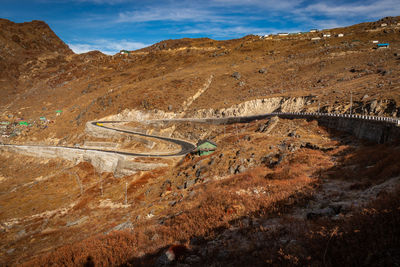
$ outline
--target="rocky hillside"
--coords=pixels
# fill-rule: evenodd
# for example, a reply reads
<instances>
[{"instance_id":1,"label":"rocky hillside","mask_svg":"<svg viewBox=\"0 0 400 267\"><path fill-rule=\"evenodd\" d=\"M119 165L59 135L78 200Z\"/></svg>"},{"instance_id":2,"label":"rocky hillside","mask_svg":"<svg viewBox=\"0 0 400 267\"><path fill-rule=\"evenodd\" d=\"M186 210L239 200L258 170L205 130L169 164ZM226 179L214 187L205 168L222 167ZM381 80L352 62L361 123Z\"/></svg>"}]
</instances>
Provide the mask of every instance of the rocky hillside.
<instances>
[{"instance_id":1,"label":"rocky hillside","mask_svg":"<svg viewBox=\"0 0 400 267\"><path fill-rule=\"evenodd\" d=\"M197 39L166 40L140 50L108 56L97 51L76 55L41 21L17 24L1 19L0 46L0 142L12 145L0 147L0 266L105 266L294 266L400 266L400 242L400 187L399 143L375 144L326 127L311 119L269 118L246 123L208 124L184 121L149 122L150 119L237 116L279 111L373 114L400 117L400 17L391 17L377 21L313 33L304 33L270 37L248 36L236 40L218 41L205 38ZM147 153L175 151L177 146L151 138L94 130L85 132L85 122L106 117L110 120L129 122L115 125L118 129L171 137L193 141L208 139L218 144L216 151L208 155L189 154L182 158L128 157L120 155L125 152ZM118 155L112 153L96 158L99 149L121 151ZM377 49L374 40L391 44L389 48ZM52 145L67 146L68 156L62 154ZM33 149L12 144L39 145ZM70 146L86 149L74 153ZM21 155L8 147L20 147ZM376 128L359 130L376 132Z\"/></svg>"},{"instance_id":2,"label":"rocky hillside","mask_svg":"<svg viewBox=\"0 0 400 267\"><path fill-rule=\"evenodd\" d=\"M236 40L217 41L206 38L194 39L167 40L124 55L107 56L97 51L76 55L42 22L16 24L5 20L1 21L0 44L8 49L1 49L2 64L2 87L0 103L2 120L12 121L19 117L33 124L41 115L54 121L51 127L39 130L33 129L27 137L21 137L21 141L32 140L43 140L53 137L73 144L75 133L82 131L86 121L92 120L119 113L125 110L162 110L176 113L185 111L186 116L212 113L227 109L232 110L243 102L259 99L278 99L278 103L308 98L295 108L299 111L351 112L362 114L375 114L389 116L400 116L400 26L396 25L400 17L390 17L375 22L363 23L349 27L326 30L316 33L305 33L286 36L273 36L263 39L256 36L247 36ZM376 49L373 40L390 43L390 49ZM281 106L272 105L261 110L281 110ZM55 118L55 110L63 110L63 116ZM330 38L320 37L329 32ZM17 138L6 142L19 142ZM336 37L340 32L345 36ZM382 28L381 23L388 23ZM310 40L317 37L322 39Z\"/></svg>"},{"instance_id":3,"label":"rocky hillside","mask_svg":"<svg viewBox=\"0 0 400 267\"><path fill-rule=\"evenodd\" d=\"M1 98L3 99L9 94L16 94L21 93L18 82L22 74L34 72L35 70L34 66L40 61L46 58L52 58L56 59L59 56L74 54L65 43L61 40L56 35L44 21L34 21L27 23L14 23L5 19L0 19L0 76Z\"/></svg>"}]
</instances>

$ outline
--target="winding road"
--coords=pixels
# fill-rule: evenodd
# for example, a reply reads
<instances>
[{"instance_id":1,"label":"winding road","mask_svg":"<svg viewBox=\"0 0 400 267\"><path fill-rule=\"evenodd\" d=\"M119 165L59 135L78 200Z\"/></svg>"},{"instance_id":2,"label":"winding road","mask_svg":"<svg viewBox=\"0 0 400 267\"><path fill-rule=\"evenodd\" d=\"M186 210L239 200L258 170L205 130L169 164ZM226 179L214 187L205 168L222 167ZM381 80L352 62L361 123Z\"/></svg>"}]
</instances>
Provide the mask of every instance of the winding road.
<instances>
[{"instance_id":1,"label":"winding road","mask_svg":"<svg viewBox=\"0 0 400 267\"><path fill-rule=\"evenodd\" d=\"M176 119L154 120L149 122L191 122L215 124L220 124L243 123L275 116L286 118L319 118L324 117L353 119L379 123L384 123L396 126L400 126L400 119L394 118L374 116L360 115L341 114L319 113L279 112L248 116L217 118L206 118L202 119L196 118L180 118ZM48 148L53 148L55 147L74 150L93 151L105 153L139 157L173 157L186 155L192 151L195 147L195 145L189 142L184 140L153 135L144 134L144 133L121 129L116 128L109 126L109 124L124 123L129 121L93 121L89 123L93 126L98 127L117 132L153 138L160 140L169 142L180 146L181 150L177 152L166 154L159 153L155 154L134 153L122 151L91 148L72 147L64 146L29 145L0 144L4 147L25 147Z\"/></svg>"},{"instance_id":2,"label":"winding road","mask_svg":"<svg viewBox=\"0 0 400 267\"><path fill-rule=\"evenodd\" d=\"M169 154L147 154L133 153L116 151L102 150L96 150L103 152L108 152L131 156L154 157L169 157L180 156L185 155L191 152L195 147L195 145L189 142L183 140L154 135L150 135L138 132L109 127L103 125L105 124L122 123L127 121L92 121L91 124L95 126L118 132L130 134L147 137L153 138L165 141L179 145L181 148L180 152Z\"/></svg>"}]
</instances>

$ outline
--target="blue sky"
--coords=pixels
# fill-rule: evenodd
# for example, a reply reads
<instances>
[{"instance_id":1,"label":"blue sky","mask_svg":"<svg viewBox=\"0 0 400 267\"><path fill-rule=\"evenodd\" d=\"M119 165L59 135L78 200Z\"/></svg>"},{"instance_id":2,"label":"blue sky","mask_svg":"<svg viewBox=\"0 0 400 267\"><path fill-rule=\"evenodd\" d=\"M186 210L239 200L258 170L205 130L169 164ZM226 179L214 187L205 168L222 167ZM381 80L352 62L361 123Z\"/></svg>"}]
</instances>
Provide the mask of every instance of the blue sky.
<instances>
[{"instance_id":1,"label":"blue sky","mask_svg":"<svg viewBox=\"0 0 400 267\"><path fill-rule=\"evenodd\" d=\"M267 0L150 0L18 0L0 0L0 18L5 18L17 22L22 22L34 20L42 20L49 24L53 31L77 53L93 50L99 50L108 54L113 54L122 49L135 50L162 40L189 37L207 37L219 40L237 38L250 34L265 34L283 32L307 31L311 28L323 29L344 26L367 21L372 21L387 16L395 16L400 15L400 0L360 1L328 0L324 1L282 0L277 1Z\"/></svg>"}]
</instances>

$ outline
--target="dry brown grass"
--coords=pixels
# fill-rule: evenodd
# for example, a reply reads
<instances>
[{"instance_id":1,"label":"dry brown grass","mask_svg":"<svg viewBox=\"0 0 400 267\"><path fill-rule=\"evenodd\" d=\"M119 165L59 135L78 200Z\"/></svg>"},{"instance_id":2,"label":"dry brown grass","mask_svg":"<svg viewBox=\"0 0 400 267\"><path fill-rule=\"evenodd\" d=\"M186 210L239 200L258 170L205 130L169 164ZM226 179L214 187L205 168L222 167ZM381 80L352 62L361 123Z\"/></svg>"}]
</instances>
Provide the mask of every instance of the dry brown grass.
<instances>
[{"instance_id":1,"label":"dry brown grass","mask_svg":"<svg viewBox=\"0 0 400 267\"><path fill-rule=\"evenodd\" d=\"M309 197L312 193L316 180L301 174L310 168L310 161L303 161L305 163L293 164L294 170L289 170L286 177L282 169L276 169L279 179L266 179L267 174L275 172L265 167L258 167L221 181L214 181L201 185L196 186L195 195L183 202L168 210L168 214L178 214L164 220L162 225L144 222L137 225L133 233L114 233L108 236L101 236L63 247L49 254L39 257L28 263L28 265L46 265L57 264L65 262L73 266L77 266L85 262L89 255L95 264L101 263L107 265L114 265L126 262L145 253L154 253L169 244L179 243L186 244L193 236L201 236L205 238L212 238L222 229L226 229L234 221L244 216L259 216L270 213L282 212L305 197ZM149 174L141 177L137 182L141 184L143 180L152 179L154 174ZM309 154L310 158L318 159L318 153L303 151L299 153ZM135 190L133 186L130 190Z\"/></svg>"},{"instance_id":2,"label":"dry brown grass","mask_svg":"<svg viewBox=\"0 0 400 267\"><path fill-rule=\"evenodd\" d=\"M301 149L287 156L281 164L272 169L260 166L222 180L217 180L197 185L187 191L183 201L171 207L157 211L155 219L136 222L134 232L115 232L109 235L94 237L62 247L50 253L38 257L25 264L30 266L67 264L73 266L80 266L89 260L97 265L117 265L121 264L144 265L153 264L162 249L171 244L187 245L194 236L204 240L212 240L235 223L242 233L261 231L266 234L269 246L257 252L259 256L255 258L247 251L237 251L235 257L231 259L230 263L246 262L255 265L273 264L284 265L307 265L311 264L331 266L342 265L377 265L397 262L398 250L393 248L399 243L395 237L398 233L397 225L400 219L399 208L400 198L396 195L383 195L380 199L358 213L350 219L333 221L323 219L311 222L297 221L289 218L282 221L285 232L267 233L263 228L252 229L239 223L241 219L286 214L293 207L312 197L315 189L327 173L338 175L340 169L333 166L332 155L340 153L342 159L339 166L355 165L374 164L378 166L372 171L368 167L367 178L378 177L383 180L399 172L393 162L393 155L397 155L396 149L389 147L373 146L347 150L346 147L326 153L319 150ZM168 174L164 169L142 175L129 189L132 194L138 193L141 186ZM178 168L190 168L193 164L212 156L191 158L187 157L178 164ZM294 246L282 246L276 241L281 239L280 233L297 241ZM383 164L388 164L391 171L384 171ZM154 207L161 207L163 203L154 202ZM390 257L384 255L382 251L388 251ZM209 258L210 262L219 260ZM364 156L375 152L373 156ZM139 194L138 199L145 198ZM172 194L177 190L172 188Z\"/></svg>"}]
</instances>

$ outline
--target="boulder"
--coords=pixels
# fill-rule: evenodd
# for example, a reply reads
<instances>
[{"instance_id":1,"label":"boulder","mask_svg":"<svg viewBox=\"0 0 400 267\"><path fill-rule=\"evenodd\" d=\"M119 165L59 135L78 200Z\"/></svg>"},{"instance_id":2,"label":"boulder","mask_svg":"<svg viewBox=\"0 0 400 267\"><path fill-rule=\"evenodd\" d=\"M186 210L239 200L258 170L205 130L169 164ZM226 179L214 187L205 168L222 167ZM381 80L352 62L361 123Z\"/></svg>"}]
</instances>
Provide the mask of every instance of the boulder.
<instances>
[{"instance_id":1,"label":"boulder","mask_svg":"<svg viewBox=\"0 0 400 267\"><path fill-rule=\"evenodd\" d=\"M241 74L238 72L234 72L231 76L236 79L239 80L241 78Z\"/></svg>"}]
</instances>

